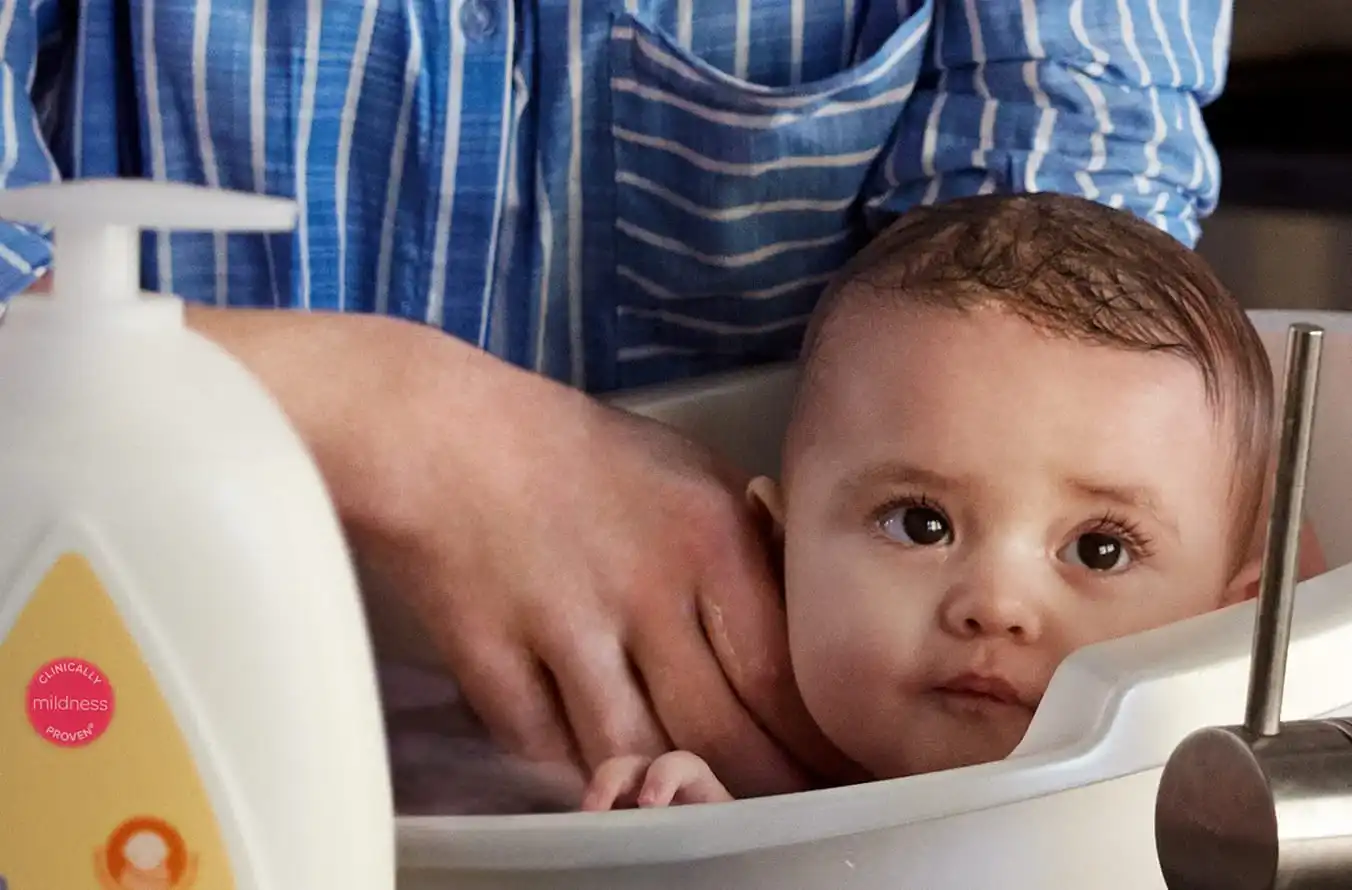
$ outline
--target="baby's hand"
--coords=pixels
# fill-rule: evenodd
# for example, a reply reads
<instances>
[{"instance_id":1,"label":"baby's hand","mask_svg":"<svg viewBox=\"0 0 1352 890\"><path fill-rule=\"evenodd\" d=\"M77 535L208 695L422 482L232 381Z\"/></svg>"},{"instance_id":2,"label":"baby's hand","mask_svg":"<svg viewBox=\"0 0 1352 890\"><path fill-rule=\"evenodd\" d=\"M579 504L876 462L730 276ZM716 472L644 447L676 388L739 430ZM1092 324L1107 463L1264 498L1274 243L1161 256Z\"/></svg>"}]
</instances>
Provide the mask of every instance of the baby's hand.
<instances>
[{"instance_id":1,"label":"baby's hand","mask_svg":"<svg viewBox=\"0 0 1352 890\"><path fill-rule=\"evenodd\" d=\"M731 801L732 797L701 758L685 750L665 753L656 759L639 756L618 757L605 761L596 771L583 798L581 809L585 811L601 811L628 806L644 808L662 807L675 804L709 803Z\"/></svg>"}]
</instances>

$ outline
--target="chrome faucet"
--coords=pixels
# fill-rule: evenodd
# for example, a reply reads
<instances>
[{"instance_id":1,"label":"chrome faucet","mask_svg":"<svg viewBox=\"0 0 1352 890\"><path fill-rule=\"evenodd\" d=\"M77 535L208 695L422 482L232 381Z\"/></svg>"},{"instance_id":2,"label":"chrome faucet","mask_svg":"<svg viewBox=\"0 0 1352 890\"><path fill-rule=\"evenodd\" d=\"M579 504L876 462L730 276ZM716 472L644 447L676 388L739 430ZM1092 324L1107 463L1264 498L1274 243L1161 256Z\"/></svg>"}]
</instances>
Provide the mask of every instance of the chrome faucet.
<instances>
[{"instance_id":1,"label":"chrome faucet","mask_svg":"<svg viewBox=\"0 0 1352 890\"><path fill-rule=\"evenodd\" d=\"M1281 434L1257 609L1245 720L1242 726L1210 727L1193 732L1178 745L1165 765L1156 797L1155 827L1157 856L1168 890L1352 890L1352 719L1328 719L1281 723L1280 716L1292 619L1302 517L1324 332L1318 325L1296 324L1288 330Z\"/></svg>"}]
</instances>

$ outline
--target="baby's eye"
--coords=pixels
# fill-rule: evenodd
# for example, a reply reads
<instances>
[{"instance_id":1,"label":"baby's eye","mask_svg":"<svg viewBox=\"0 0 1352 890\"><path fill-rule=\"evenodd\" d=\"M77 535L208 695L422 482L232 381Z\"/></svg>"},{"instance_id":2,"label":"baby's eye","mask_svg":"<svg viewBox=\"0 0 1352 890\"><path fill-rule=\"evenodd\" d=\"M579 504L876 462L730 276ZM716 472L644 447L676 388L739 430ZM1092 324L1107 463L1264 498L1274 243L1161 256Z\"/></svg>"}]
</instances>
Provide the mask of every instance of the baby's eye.
<instances>
[{"instance_id":1,"label":"baby's eye","mask_svg":"<svg viewBox=\"0 0 1352 890\"><path fill-rule=\"evenodd\" d=\"M1072 564L1082 566L1092 571L1105 573L1121 570L1131 563L1131 557L1128 548L1121 538L1100 532L1089 532L1079 536L1062 551L1061 558Z\"/></svg>"},{"instance_id":2,"label":"baby's eye","mask_svg":"<svg viewBox=\"0 0 1352 890\"><path fill-rule=\"evenodd\" d=\"M913 505L897 508L883 515L879 521L879 527L888 537L905 544L928 547L951 542L953 536L949 521L940 511L932 507L921 505Z\"/></svg>"}]
</instances>

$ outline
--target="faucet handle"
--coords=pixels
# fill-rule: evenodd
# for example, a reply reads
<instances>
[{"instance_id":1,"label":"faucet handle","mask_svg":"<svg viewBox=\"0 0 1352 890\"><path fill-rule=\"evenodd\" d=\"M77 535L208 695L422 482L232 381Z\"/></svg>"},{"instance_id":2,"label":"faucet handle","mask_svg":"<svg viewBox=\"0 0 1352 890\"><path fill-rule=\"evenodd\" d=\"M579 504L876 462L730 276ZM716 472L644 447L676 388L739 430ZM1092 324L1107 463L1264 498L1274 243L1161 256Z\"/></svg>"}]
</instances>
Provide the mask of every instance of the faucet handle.
<instances>
[{"instance_id":1,"label":"faucet handle","mask_svg":"<svg viewBox=\"0 0 1352 890\"><path fill-rule=\"evenodd\" d=\"M1253 736L1270 736L1278 733L1298 567L1299 545L1322 353L1323 329L1310 323L1291 324L1288 333L1280 442L1259 587L1245 725Z\"/></svg>"}]
</instances>

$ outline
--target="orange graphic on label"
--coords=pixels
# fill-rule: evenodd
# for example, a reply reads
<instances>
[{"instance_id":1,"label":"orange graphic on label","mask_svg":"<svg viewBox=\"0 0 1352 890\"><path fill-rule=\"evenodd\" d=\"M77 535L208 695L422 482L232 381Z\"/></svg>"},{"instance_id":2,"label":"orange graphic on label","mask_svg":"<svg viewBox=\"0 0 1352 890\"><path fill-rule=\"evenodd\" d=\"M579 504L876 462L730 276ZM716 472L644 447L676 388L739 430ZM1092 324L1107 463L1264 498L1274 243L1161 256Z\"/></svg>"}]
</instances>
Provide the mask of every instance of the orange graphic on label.
<instances>
[{"instance_id":1,"label":"orange graphic on label","mask_svg":"<svg viewBox=\"0 0 1352 890\"><path fill-rule=\"evenodd\" d=\"M162 819L142 816L129 819L113 830L106 845L95 851L95 870L101 886L107 890L188 890L196 878L197 856L189 851L180 833Z\"/></svg>"}]
</instances>

